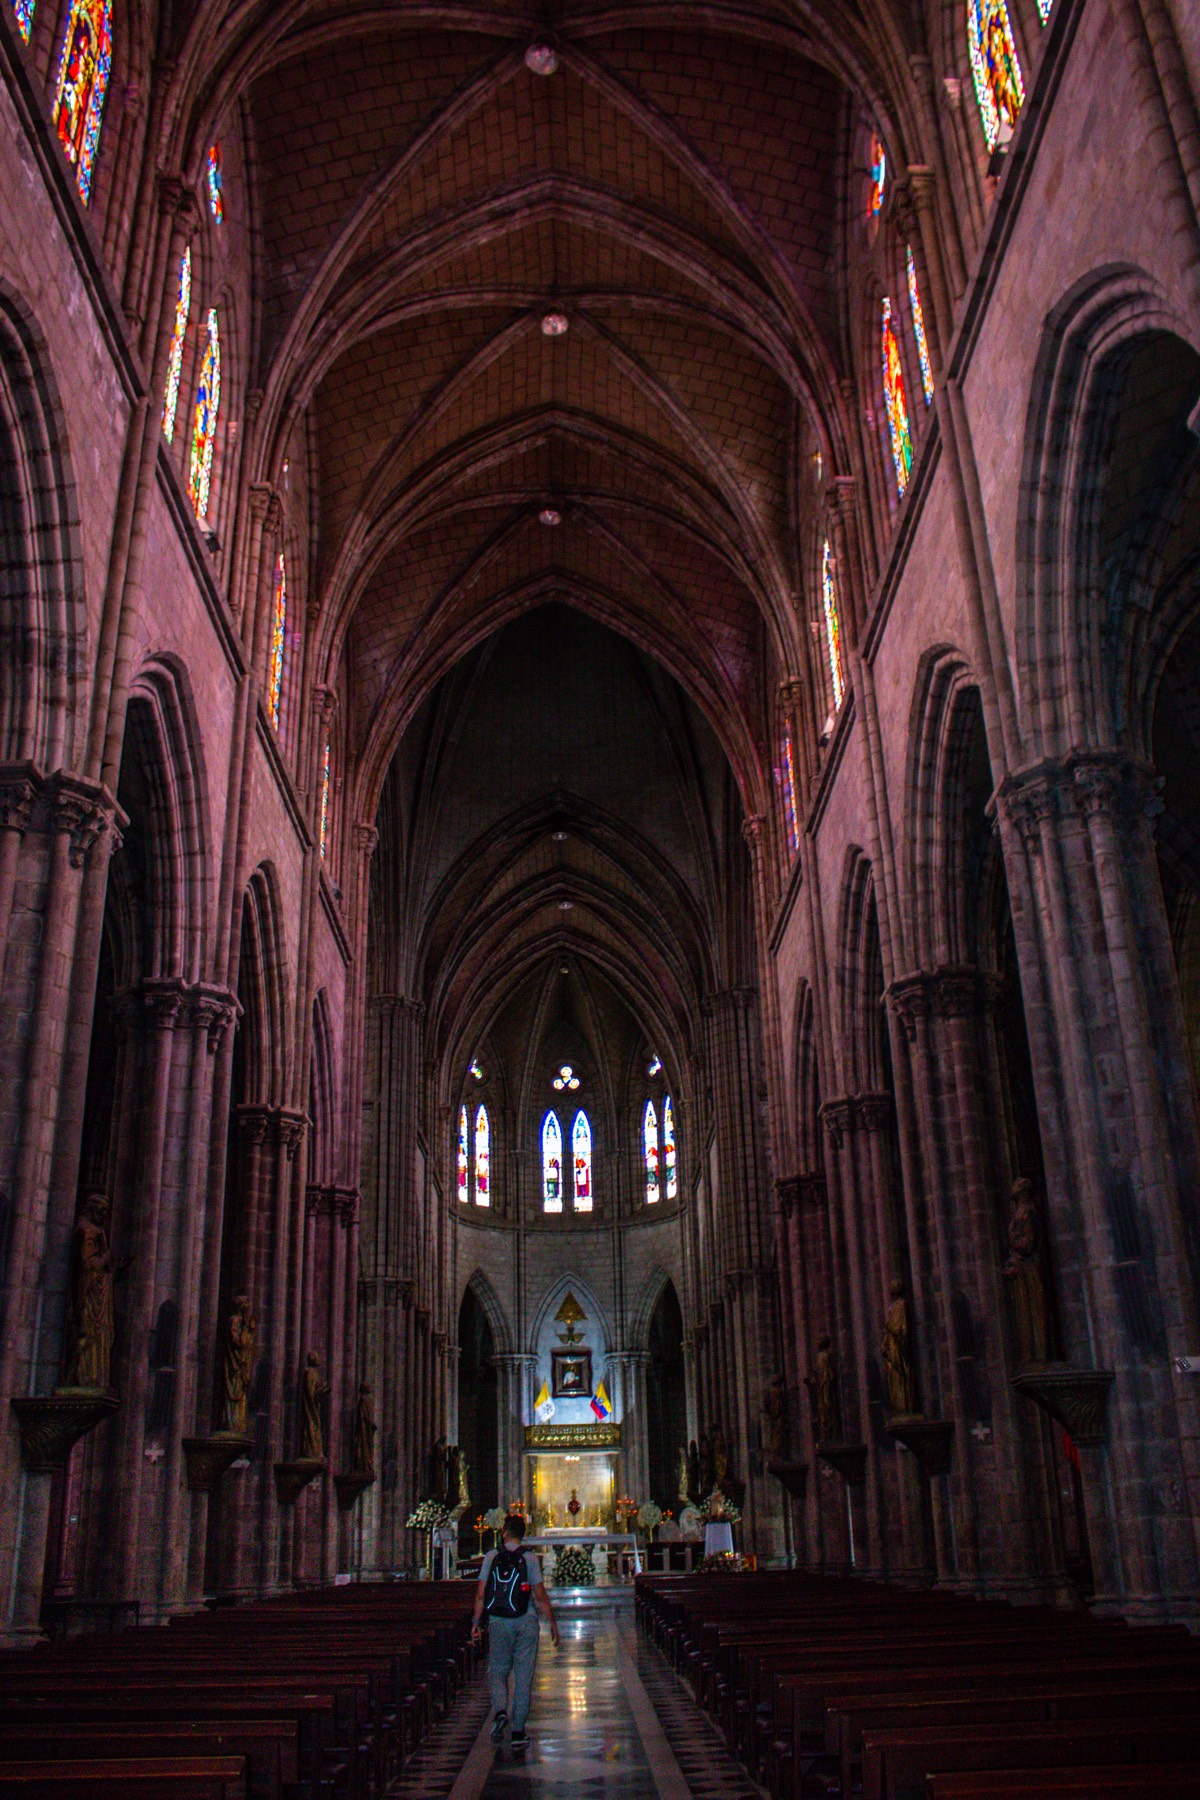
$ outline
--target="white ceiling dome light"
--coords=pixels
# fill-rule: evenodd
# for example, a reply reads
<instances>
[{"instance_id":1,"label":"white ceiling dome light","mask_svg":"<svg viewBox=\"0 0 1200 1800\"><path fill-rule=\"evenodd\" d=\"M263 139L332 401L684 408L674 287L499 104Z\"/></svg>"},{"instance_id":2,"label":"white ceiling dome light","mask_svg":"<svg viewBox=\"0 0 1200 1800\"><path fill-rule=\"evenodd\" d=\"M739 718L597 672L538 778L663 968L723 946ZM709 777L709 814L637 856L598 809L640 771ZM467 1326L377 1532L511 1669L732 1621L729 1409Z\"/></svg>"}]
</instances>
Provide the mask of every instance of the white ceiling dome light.
<instances>
[{"instance_id":1,"label":"white ceiling dome light","mask_svg":"<svg viewBox=\"0 0 1200 1800\"><path fill-rule=\"evenodd\" d=\"M551 76L559 67L559 58L556 49L548 43L538 42L529 46L525 53L525 64L530 71L540 76Z\"/></svg>"}]
</instances>

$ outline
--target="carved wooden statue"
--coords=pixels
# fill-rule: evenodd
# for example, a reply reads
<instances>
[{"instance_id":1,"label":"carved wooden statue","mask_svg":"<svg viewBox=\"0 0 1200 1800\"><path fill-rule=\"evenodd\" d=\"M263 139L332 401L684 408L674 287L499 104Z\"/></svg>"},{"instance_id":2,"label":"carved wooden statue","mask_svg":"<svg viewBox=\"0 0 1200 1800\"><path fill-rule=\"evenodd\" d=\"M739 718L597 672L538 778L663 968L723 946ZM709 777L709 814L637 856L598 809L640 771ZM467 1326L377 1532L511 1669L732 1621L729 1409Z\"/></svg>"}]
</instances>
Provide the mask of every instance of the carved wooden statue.
<instances>
[{"instance_id":1,"label":"carved wooden statue","mask_svg":"<svg viewBox=\"0 0 1200 1800\"><path fill-rule=\"evenodd\" d=\"M819 1340L812 1369L806 1378L812 1404L816 1436L819 1442L833 1443L842 1441L843 1433L837 1379L836 1363L830 1335L824 1333Z\"/></svg>"},{"instance_id":2,"label":"carved wooden statue","mask_svg":"<svg viewBox=\"0 0 1200 1800\"><path fill-rule=\"evenodd\" d=\"M448 1446L445 1436L439 1436L434 1442L429 1456L427 1468L427 1489L426 1498L445 1505L447 1498L447 1464Z\"/></svg>"},{"instance_id":3,"label":"carved wooden statue","mask_svg":"<svg viewBox=\"0 0 1200 1800\"><path fill-rule=\"evenodd\" d=\"M1022 1176L1011 1188L1008 1227L1008 1255L1003 1271L1012 1292L1019 1357L1023 1363L1043 1362L1049 1357L1049 1319L1046 1281L1043 1263L1043 1238L1042 1223L1032 1182Z\"/></svg>"},{"instance_id":4,"label":"carved wooden statue","mask_svg":"<svg viewBox=\"0 0 1200 1800\"><path fill-rule=\"evenodd\" d=\"M253 1370L257 1328L255 1316L247 1296L242 1295L235 1298L227 1332L223 1368L223 1395L221 1429L239 1436L248 1436L248 1400Z\"/></svg>"},{"instance_id":5,"label":"carved wooden statue","mask_svg":"<svg viewBox=\"0 0 1200 1800\"><path fill-rule=\"evenodd\" d=\"M370 1383L364 1382L359 1385L353 1432L353 1467L355 1473L375 1475L375 1440L377 1429L374 1410L373 1391Z\"/></svg>"},{"instance_id":6,"label":"carved wooden statue","mask_svg":"<svg viewBox=\"0 0 1200 1800\"><path fill-rule=\"evenodd\" d=\"M729 1475L729 1460L726 1441L720 1424L712 1423L709 1429L709 1440L713 1469L713 1481L714 1487L725 1490Z\"/></svg>"},{"instance_id":7,"label":"carved wooden statue","mask_svg":"<svg viewBox=\"0 0 1200 1800\"><path fill-rule=\"evenodd\" d=\"M109 1389L114 1334L113 1285L109 1236L110 1204L104 1193L90 1193L85 1199L75 1223L71 1259L64 1386L95 1390Z\"/></svg>"},{"instance_id":8,"label":"carved wooden statue","mask_svg":"<svg viewBox=\"0 0 1200 1800\"><path fill-rule=\"evenodd\" d=\"M681 1445L678 1450L676 1461L677 1475L676 1479L677 1487L677 1499L686 1504L690 1491L690 1475L689 1456L687 1448Z\"/></svg>"},{"instance_id":9,"label":"carved wooden statue","mask_svg":"<svg viewBox=\"0 0 1200 1800\"><path fill-rule=\"evenodd\" d=\"M786 1389L782 1376L776 1376L764 1391L760 1424L763 1458L768 1463L779 1462L785 1454L786 1432Z\"/></svg>"},{"instance_id":10,"label":"carved wooden statue","mask_svg":"<svg viewBox=\"0 0 1200 1800\"><path fill-rule=\"evenodd\" d=\"M914 1415L917 1411L915 1372L913 1360L908 1306L902 1281L894 1280L890 1287L891 1303L885 1323L881 1353L890 1414L894 1416Z\"/></svg>"},{"instance_id":11,"label":"carved wooden statue","mask_svg":"<svg viewBox=\"0 0 1200 1800\"><path fill-rule=\"evenodd\" d=\"M329 1392L329 1386L322 1378L317 1353L309 1351L301 1381L300 1404L300 1461L321 1461L324 1456L321 1401Z\"/></svg>"}]
</instances>

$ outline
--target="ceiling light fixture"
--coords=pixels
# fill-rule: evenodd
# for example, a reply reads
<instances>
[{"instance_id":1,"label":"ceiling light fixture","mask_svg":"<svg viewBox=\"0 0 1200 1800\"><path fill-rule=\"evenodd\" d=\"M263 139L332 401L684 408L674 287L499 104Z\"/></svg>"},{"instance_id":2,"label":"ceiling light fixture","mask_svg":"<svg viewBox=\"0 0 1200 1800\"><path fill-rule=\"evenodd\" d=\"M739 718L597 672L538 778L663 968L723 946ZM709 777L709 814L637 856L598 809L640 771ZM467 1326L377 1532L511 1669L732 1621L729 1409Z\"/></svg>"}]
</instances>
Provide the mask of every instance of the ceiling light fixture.
<instances>
[{"instance_id":1,"label":"ceiling light fixture","mask_svg":"<svg viewBox=\"0 0 1200 1800\"><path fill-rule=\"evenodd\" d=\"M559 63L558 53L552 45L544 43L534 43L527 48L524 59L528 70L540 76L550 76L557 70Z\"/></svg>"},{"instance_id":2,"label":"ceiling light fixture","mask_svg":"<svg viewBox=\"0 0 1200 1800\"><path fill-rule=\"evenodd\" d=\"M558 904L558 909L565 912L573 909L573 903L569 900L560 900Z\"/></svg>"},{"instance_id":3,"label":"ceiling light fixture","mask_svg":"<svg viewBox=\"0 0 1200 1800\"><path fill-rule=\"evenodd\" d=\"M539 522L546 527L555 527L561 523L561 514L555 509L551 507L545 507L538 514Z\"/></svg>"},{"instance_id":4,"label":"ceiling light fixture","mask_svg":"<svg viewBox=\"0 0 1200 1800\"><path fill-rule=\"evenodd\" d=\"M567 316L560 311L552 310L543 316L541 323L542 334L551 338L563 337L569 330L570 322Z\"/></svg>"}]
</instances>

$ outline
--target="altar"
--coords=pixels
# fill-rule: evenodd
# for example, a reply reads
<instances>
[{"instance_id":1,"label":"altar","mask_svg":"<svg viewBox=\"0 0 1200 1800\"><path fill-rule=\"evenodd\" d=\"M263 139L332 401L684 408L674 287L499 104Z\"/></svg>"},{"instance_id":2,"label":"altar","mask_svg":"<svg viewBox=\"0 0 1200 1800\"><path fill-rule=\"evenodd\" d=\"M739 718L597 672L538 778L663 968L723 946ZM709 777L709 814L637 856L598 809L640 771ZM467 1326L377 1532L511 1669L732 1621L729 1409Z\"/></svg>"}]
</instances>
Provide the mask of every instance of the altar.
<instances>
[{"instance_id":1,"label":"altar","mask_svg":"<svg viewBox=\"0 0 1200 1800\"><path fill-rule=\"evenodd\" d=\"M641 1551L636 1534L582 1528L542 1531L525 1538L524 1545L542 1556L544 1578L552 1582L554 1567L558 1554L569 1546L582 1548L591 1552L593 1564L598 1581L627 1581L642 1572Z\"/></svg>"}]
</instances>

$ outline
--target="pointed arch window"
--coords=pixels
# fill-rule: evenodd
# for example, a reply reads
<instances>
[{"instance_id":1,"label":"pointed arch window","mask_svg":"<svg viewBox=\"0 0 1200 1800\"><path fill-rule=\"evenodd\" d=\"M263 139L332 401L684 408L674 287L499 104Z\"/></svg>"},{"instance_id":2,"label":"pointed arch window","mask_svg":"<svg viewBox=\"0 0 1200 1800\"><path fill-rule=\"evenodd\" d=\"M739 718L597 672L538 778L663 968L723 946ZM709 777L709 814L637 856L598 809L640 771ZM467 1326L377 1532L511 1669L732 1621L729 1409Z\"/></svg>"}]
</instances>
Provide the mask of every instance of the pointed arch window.
<instances>
[{"instance_id":1,"label":"pointed arch window","mask_svg":"<svg viewBox=\"0 0 1200 1800\"><path fill-rule=\"evenodd\" d=\"M330 809L331 773L331 740L326 738L324 744L321 779L319 818L319 848L321 860L325 860L327 851Z\"/></svg>"},{"instance_id":2,"label":"pointed arch window","mask_svg":"<svg viewBox=\"0 0 1200 1800\"><path fill-rule=\"evenodd\" d=\"M458 1130L456 1181L458 1201L466 1203L469 1197L468 1180L469 1163L468 1120L466 1105L460 1107Z\"/></svg>"},{"instance_id":3,"label":"pointed arch window","mask_svg":"<svg viewBox=\"0 0 1200 1800\"><path fill-rule=\"evenodd\" d=\"M899 347L894 326L890 299L885 297L882 303L881 341L883 386L893 460L899 495L904 496L913 463L913 447Z\"/></svg>"},{"instance_id":4,"label":"pointed arch window","mask_svg":"<svg viewBox=\"0 0 1200 1800\"><path fill-rule=\"evenodd\" d=\"M206 181L210 214L218 226L224 223L223 177L221 155L219 143L213 142L209 148L206 161Z\"/></svg>"},{"instance_id":5,"label":"pointed arch window","mask_svg":"<svg viewBox=\"0 0 1200 1800\"><path fill-rule=\"evenodd\" d=\"M174 323L169 353L162 422L163 432L168 444L173 443L186 330L190 311L192 276L191 248L187 246L181 260L178 282Z\"/></svg>"},{"instance_id":6,"label":"pointed arch window","mask_svg":"<svg viewBox=\"0 0 1200 1800\"><path fill-rule=\"evenodd\" d=\"M790 725L785 725L780 754L781 758L780 776L787 841L790 854L795 855L799 846L799 840L793 744Z\"/></svg>"},{"instance_id":7,"label":"pointed arch window","mask_svg":"<svg viewBox=\"0 0 1200 1800\"><path fill-rule=\"evenodd\" d=\"M1037 0L1039 16L1041 24L1045 25L1048 21L1052 8L1053 0Z\"/></svg>"},{"instance_id":8,"label":"pointed arch window","mask_svg":"<svg viewBox=\"0 0 1200 1800\"><path fill-rule=\"evenodd\" d=\"M210 308L207 316L205 344L195 402L189 478L189 493L197 520L203 520L208 513L221 392L221 357L219 320L216 308Z\"/></svg>"},{"instance_id":9,"label":"pointed arch window","mask_svg":"<svg viewBox=\"0 0 1200 1800\"><path fill-rule=\"evenodd\" d=\"M13 0L18 30L24 42L28 43L30 37L34 12L35 0Z\"/></svg>"},{"instance_id":10,"label":"pointed arch window","mask_svg":"<svg viewBox=\"0 0 1200 1800\"><path fill-rule=\"evenodd\" d=\"M967 0L967 32L974 86L988 149L993 151L999 142L1008 140L1016 123L1024 98L1023 78L1009 16L1006 0Z\"/></svg>"},{"instance_id":11,"label":"pointed arch window","mask_svg":"<svg viewBox=\"0 0 1200 1800\"><path fill-rule=\"evenodd\" d=\"M576 1114L572 1129L573 1205L576 1212L591 1212L593 1203L592 1186L592 1136L590 1124L586 1114L581 1110Z\"/></svg>"},{"instance_id":12,"label":"pointed arch window","mask_svg":"<svg viewBox=\"0 0 1200 1800\"><path fill-rule=\"evenodd\" d=\"M112 0L72 0L61 52L54 113L56 131L70 161L75 165L77 186L85 205L89 199L112 60Z\"/></svg>"},{"instance_id":13,"label":"pointed arch window","mask_svg":"<svg viewBox=\"0 0 1200 1800\"><path fill-rule=\"evenodd\" d=\"M663 1163L665 1179L665 1193L668 1201L676 1199L678 1191L677 1158L672 1100L669 1094L665 1097L663 1115Z\"/></svg>"},{"instance_id":14,"label":"pointed arch window","mask_svg":"<svg viewBox=\"0 0 1200 1800\"><path fill-rule=\"evenodd\" d=\"M930 405L934 392L934 386L913 253L910 244L906 249L906 270L908 291L924 396L926 406Z\"/></svg>"},{"instance_id":15,"label":"pointed arch window","mask_svg":"<svg viewBox=\"0 0 1200 1800\"><path fill-rule=\"evenodd\" d=\"M541 1135L542 1157L543 1210L547 1213L561 1213L563 1209L562 1152L562 1131L557 1115L551 1110L544 1118Z\"/></svg>"},{"instance_id":16,"label":"pointed arch window","mask_svg":"<svg viewBox=\"0 0 1200 1800\"><path fill-rule=\"evenodd\" d=\"M822 604L825 635L835 712L840 707L845 689L842 635L833 556L830 542L827 538L823 544L821 578Z\"/></svg>"},{"instance_id":17,"label":"pointed arch window","mask_svg":"<svg viewBox=\"0 0 1200 1800\"><path fill-rule=\"evenodd\" d=\"M486 1107L482 1103L476 1111L474 1141L474 1200L476 1205L490 1207L490 1123Z\"/></svg>"},{"instance_id":18,"label":"pointed arch window","mask_svg":"<svg viewBox=\"0 0 1200 1800\"><path fill-rule=\"evenodd\" d=\"M656 1204L660 1198L658 1120L653 1098L646 1101L643 1116L643 1156L645 1175L645 1197L647 1204Z\"/></svg>"},{"instance_id":19,"label":"pointed arch window","mask_svg":"<svg viewBox=\"0 0 1200 1800\"><path fill-rule=\"evenodd\" d=\"M872 220L876 219L882 210L887 176L886 154L880 137L876 132L871 138L868 195L868 217Z\"/></svg>"},{"instance_id":20,"label":"pointed arch window","mask_svg":"<svg viewBox=\"0 0 1200 1800\"><path fill-rule=\"evenodd\" d=\"M277 557L272 604L272 623L267 685L268 709L273 727L277 732L280 726L282 709L282 693L285 657L288 598L285 553L281 548Z\"/></svg>"}]
</instances>

